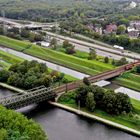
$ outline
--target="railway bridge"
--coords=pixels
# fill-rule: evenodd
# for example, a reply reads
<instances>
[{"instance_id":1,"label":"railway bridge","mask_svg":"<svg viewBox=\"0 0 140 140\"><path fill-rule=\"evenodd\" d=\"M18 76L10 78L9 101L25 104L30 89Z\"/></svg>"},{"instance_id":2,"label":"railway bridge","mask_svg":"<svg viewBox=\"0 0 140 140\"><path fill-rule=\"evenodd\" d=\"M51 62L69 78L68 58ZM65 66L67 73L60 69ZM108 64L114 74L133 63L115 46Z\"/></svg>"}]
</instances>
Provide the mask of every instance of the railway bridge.
<instances>
[{"instance_id":1,"label":"railway bridge","mask_svg":"<svg viewBox=\"0 0 140 140\"><path fill-rule=\"evenodd\" d=\"M19 109L19 108L27 106L32 104L37 103L44 101L48 101L51 100L65 92L76 89L77 88L81 85L82 85L83 82L84 81L80 80L57 87L56 88L52 87L47 88L44 86L37 87L30 90L25 91L23 95L23 93L19 93L18 95L15 95L3 98L0 99L0 104L8 108L13 109ZM140 61L132 63L128 64L127 64L116 69L109 71L107 71L103 73L93 76L89 77L88 80L92 83L94 83L101 80L105 80L118 76L122 74L126 71L130 70L134 67L140 64Z\"/></svg>"},{"instance_id":2,"label":"railway bridge","mask_svg":"<svg viewBox=\"0 0 140 140\"><path fill-rule=\"evenodd\" d=\"M8 108L13 109L17 109L33 104L41 102L48 100L54 99L56 97L56 93L55 93L53 88L51 87L47 88L44 86L39 86L41 87L37 87L30 90L25 91L24 93L19 93L18 95L8 96L10 97L5 97L0 99L0 104Z\"/></svg>"}]
</instances>

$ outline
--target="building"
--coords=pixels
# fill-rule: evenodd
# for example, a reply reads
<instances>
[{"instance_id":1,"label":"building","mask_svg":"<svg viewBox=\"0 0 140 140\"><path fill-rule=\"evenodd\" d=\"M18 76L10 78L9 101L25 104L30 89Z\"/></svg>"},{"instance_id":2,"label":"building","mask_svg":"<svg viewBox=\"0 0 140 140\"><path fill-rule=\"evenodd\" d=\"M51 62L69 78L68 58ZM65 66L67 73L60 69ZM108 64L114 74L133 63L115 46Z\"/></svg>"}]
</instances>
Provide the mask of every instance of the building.
<instances>
[{"instance_id":1,"label":"building","mask_svg":"<svg viewBox=\"0 0 140 140\"><path fill-rule=\"evenodd\" d=\"M111 25L107 25L105 30L104 31L105 34L109 34L117 31L117 25L113 24L109 24Z\"/></svg>"},{"instance_id":2,"label":"building","mask_svg":"<svg viewBox=\"0 0 140 140\"><path fill-rule=\"evenodd\" d=\"M128 32L129 37L132 38L138 38L140 33L139 32L138 30L132 30Z\"/></svg>"},{"instance_id":3,"label":"building","mask_svg":"<svg viewBox=\"0 0 140 140\"><path fill-rule=\"evenodd\" d=\"M130 3L130 8L135 8L137 5L137 3L133 1Z\"/></svg>"},{"instance_id":4,"label":"building","mask_svg":"<svg viewBox=\"0 0 140 140\"><path fill-rule=\"evenodd\" d=\"M38 42L32 43L43 47L44 47L48 48L50 45L50 43L49 42L42 41Z\"/></svg>"}]
</instances>

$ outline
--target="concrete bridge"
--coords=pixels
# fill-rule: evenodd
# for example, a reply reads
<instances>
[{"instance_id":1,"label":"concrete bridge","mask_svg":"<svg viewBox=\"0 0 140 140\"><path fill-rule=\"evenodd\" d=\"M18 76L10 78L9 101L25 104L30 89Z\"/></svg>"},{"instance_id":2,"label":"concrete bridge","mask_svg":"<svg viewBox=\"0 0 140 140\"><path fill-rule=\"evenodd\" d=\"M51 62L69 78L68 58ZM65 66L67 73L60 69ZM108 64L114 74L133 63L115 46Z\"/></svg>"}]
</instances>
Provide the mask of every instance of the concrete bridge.
<instances>
[{"instance_id":1,"label":"concrete bridge","mask_svg":"<svg viewBox=\"0 0 140 140\"><path fill-rule=\"evenodd\" d=\"M13 109L19 109L19 108L27 106L32 104L37 103L44 101L48 101L54 99L55 99L55 97L59 96L63 93L68 91L77 89L81 84L82 86L83 81L81 80L74 82L63 85L56 88L52 88L52 87L47 88L44 86L37 87L30 90L24 92L24 95L23 93L19 93L19 95L2 98L0 100L0 104L8 108ZM109 71L93 76L89 77L88 80L92 83L94 83L98 81L105 80L118 76L122 74L126 71L130 70L134 67L140 64L140 61L132 63L128 64L127 64L118 68L114 70Z\"/></svg>"}]
</instances>

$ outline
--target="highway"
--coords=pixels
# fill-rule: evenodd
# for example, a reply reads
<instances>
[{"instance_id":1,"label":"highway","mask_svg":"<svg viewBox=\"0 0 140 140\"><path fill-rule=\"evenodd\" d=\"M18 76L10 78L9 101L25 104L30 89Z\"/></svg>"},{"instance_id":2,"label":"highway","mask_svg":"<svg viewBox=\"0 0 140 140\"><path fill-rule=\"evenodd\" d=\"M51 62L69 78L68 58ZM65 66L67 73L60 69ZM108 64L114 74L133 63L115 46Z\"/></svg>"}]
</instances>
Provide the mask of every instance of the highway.
<instances>
[{"instance_id":1,"label":"highway","mask_svg":"<svg viewBox=\"0 0 140 140\"><path fill-rule=\"evenodd\" d=\"M0 51L1 50L3 51L17 56L30 61L33 60L35 60L41 63L45 63L48 67L54 70L57 70L58 71L74 77L80 79L84 79L82 78L87 77L90 75L84 74L82 73L68 68L55 64L52 63L38 58L34 57L30 55L25 54L21 52L16 51L8 48L0 47Z\"/></svg>"},{"instance_id":2,"label":"highway","mask_svg":"<svg viewBox=\"0 0 140 140\"><path fill-rule=\"evenodd\" d=\"M140 59L140 55L136 53L128 51L124 51L124 53L121 52L121 50L115 49L112 47L113 48L109 47L105 47L100 45L87 42L83 41L68 37L64 36L49 32L45 31L47 34L48 35L56 38L60 40L60 42L65 41L63 40L68 40L68 41L76 46L76 49L83 51L89 52L89 48L94 48L97 52L98 55L111 57L111 58L115 59L119 59L123 57L127 57L127 60L131 62L134 62L135 59Z\"/></svg>"},{"instance_id":3,"label":"highway","mask_svg":"<svg viewBox=\"0 0 140 140\"><path fill-rule=\"evenodd\" d=\"M107 57L109 57L111 59L119 60L123 57L120 55L119 55L107 52L97 49L95 49L97 54L100 56ZM75 49L81 51L89 53L90 52L89 47L87 47L83 45L78 44L71 42L71 45L72 43L75 47ZM132 62L134 62L134 59L128 58L127 57L127 61ZM62 44L64 40L63 39L59 39L59 43Z\"/></svg>"}]
</instances>

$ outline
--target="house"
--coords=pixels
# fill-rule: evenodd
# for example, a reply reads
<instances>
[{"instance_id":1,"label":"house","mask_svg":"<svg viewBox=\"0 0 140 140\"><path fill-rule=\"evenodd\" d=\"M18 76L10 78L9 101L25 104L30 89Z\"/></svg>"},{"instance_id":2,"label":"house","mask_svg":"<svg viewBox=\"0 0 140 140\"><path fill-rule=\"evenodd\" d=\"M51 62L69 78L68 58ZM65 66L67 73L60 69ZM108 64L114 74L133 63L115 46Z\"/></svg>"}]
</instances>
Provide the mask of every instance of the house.
<instances>
[{"instance_id":1,"label":"house","mask_svg":"<svg viewBox=\"0 0 140 140\"><path fill-rule=\"evenodd\" d=\"M103 32L101 27L95 27L94 29L96 33L100 33L98 34L102 35L102 31Z\"/></svg>"},{"instance_id":2,"label":"house","mask_svg":"<svg viewBox=\"0 0 140 140\"><path fill-rule=\"evenodd\" d=\"M138 38L140 33L139 32L138 30L132 30L128 32L129 37L132 38Z\"/></svg>"},{"instance_id":3,"label":"house","mask_svg":"<svg viewBox=\"0 0 140 140\"><path fill-rule=\"evenodd\" d=\"M105 30L104 31L105 34L109 34L113 32L116 32L117 30L117 25L113 24L109 24L111 25L107 25Z\"/></svg>"},{"instance_id":4,"label":"house","mask_svg":"<svg viewBox=\"0 0 140 140\"><path fill-rule=\"evenodd\" d=\"M140 30L140 20L136 20L134 21L130 21L130 27L134 27L135 29Z\"/></svg>"},{"instance_id":5,"label":"house","mask_svg":"<svg viewBox=\"0 0 140 140\"><path fill-rule=\"evenodd\" d=\"M137 5L137 3L133 1L130 3L130 8L135 8Z\"/></svg>"}]
</instances>

